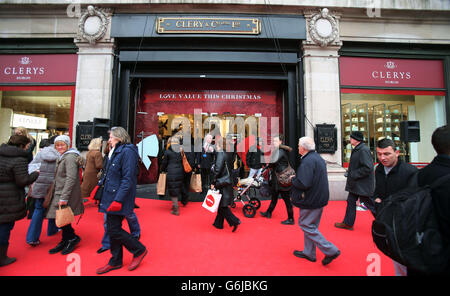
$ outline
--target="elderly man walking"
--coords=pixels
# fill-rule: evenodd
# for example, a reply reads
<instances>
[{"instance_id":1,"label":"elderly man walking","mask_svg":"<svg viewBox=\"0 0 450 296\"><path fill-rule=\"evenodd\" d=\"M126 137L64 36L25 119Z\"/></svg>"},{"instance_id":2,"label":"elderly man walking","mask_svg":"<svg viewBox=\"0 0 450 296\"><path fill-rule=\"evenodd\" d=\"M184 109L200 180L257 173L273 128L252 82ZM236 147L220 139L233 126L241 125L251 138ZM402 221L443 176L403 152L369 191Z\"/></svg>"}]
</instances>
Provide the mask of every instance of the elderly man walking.
<instances>
[{"instance_id":1,"label":"elderly man walking","mask_svg":"<svg viewBox=\"0 0 450 296\"><path fill-rule=\"evenodd\" d=\"M299 138L299 153L302 157L301 163L297 170L296 175L292 178L291 200L293 205L300 208L299 220L299 225L304 233L304 251L295 250L294 255L300 258L306 259L312 262L316 262L316 247L325 254L322 264L326 265L330 263L341 254L337 247L325 239L318 229L323 209L328 204L329 196L329 190L326 164L324 160L315 150L315 144L312 138L306 137Z\"/></svg>"}]
</instances>

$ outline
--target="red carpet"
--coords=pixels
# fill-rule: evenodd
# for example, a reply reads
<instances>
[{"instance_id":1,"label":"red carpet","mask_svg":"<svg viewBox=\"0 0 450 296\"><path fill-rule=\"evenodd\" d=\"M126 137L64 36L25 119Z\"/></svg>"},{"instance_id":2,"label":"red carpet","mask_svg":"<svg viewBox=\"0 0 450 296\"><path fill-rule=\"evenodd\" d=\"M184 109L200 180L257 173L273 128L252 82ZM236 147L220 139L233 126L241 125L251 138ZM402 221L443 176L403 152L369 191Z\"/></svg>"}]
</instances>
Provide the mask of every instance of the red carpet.
<instances>
[{"instance_id":1,"label":"red carpet","mask_svg":"<svg viewBox=\"0 0 450 296\"><path fill-rule=\"evenodd\" d=\"M254 276L296 276L300 275L323 276L365 276L374 272L383 275L394 275L394 268L391 260L376 249L371 237L370 228L372 217L369 212L358 212L354 231L349 231L335 228L334 223L343 219L346 203L342 201L331 201L323 213L320 229L324 236L341 250L341 256L324 268L321 263L324 255L317 249L317 262L313 263L293 256L293 250L303 250L303 233L298 225L286 226L279 223L287 217L284 203L280 200L270 220L262 217L258 214L253 218L245 218L242 213L242 203L232 210L243 222L234 234L225 222L224 230L218 230L212 226L215 215L202 208L200 202L191 202L185 207L180 207L180 217L170 215L171 202L147 199L136 199L140 208L136 210L142 230L141 240L147 247L149 252L139 267L131 272L126 269L131 260L131 254L124 250L124 267L106 274L117 276L121 275L130 276L146 275L171 276L231 276L235 275ZM82 276L95 275L95 269L107 263L110 257L109 251L100 254L96 253L103 234L103 215L98 212L96 207L89 205L78 225L73 224L76 232L83 239L72 255L51 254L47 251L59 242L61 234L50 237L45 236L47 223L45 219L40 245L33 248L26 244L25 238L29 220L18 221L12 231L8 256L17 258L17 262L8 266L0 268L0 275L22 276L47 275L52 276L67 275L80 270ZM261 210L265 210L270 202L263 200ZM298 220L298 209L295 209L295 220Z\"/></svg>"}]
</instances>

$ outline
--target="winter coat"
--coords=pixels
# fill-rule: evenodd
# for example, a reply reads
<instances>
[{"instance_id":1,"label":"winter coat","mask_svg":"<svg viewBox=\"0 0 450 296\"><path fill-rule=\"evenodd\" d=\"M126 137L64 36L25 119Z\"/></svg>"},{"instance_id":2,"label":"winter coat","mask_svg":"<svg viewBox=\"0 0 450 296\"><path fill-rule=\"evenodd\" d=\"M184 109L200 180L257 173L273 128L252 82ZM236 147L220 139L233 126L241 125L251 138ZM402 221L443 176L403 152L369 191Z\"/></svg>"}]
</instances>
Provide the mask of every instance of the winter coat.
<instances>
[{"instance_id":1,"label":"winter coat","mask_svg":"<svg viewBox=\"0 0 450 296\"><path fill-rule=\"evenodd\" d=\"M214 161L214 152L207 151L206 153L205 148L203 145L202 150L202 151L200 155L200 168L205 169L210 169ZM214 144L209 146L213 148L214 151L215 149Z\"/></svg>"},{"instance_id":2,"label":"winter coat","mask_svg":"<svg viewBox=\"0 0 450 296\"><path fill-rule=\"evenodd\" d=\"M268 167L271 168L270 179L269 184L274 192L283 191L289 191L291 188L291 186L287 187L284 187L280 185L277 178L276 173L280 173L288 167L289 163L289 154L292 150L292 148L284 145L280 145L279 148L273 151L271 157L271 162Z\"/></svg>"},{"instance_id":3,"label":"winter coat","mask_svg":"<svg viewBox=\"0 0 450 296\"><path fill-rule=\"evenodd\" d=\"M81 191L82 197L89 197L91 192L98 183L99 179L97 176L100 171L103 167L103 160L102 153L98 150L92 150L87 153L86 158L86 165L83 176L83 181L81 185Z\"/></svg>"},{"instance_id":4,"label":"winter coat","mask_svg":"<svg viewBox=\"0 0 450 296\"><path fill-rule=\"evenodd\" d=\"M55 177L56 165L58 158L59 160L60 155L58 151L52 145L42 149L38 152L33 160L30 164L36 164L40 163L39 176L32 186L31 195L34 198L44 198L47 194L49 187L53 182Z\"/></svg>"},{"instance_id":5,"label":"winter coat","mask_svg":"<svg viewBox=\"0 0 450 296\"><path fill-rule=\"evenodd\" d=\"M212 184L216 184L216 180L228 174L230 175L230 182L231 180L231 176L232 160L229 158L227 153L219 150L216 154L216 158L214 166L212 168ZM231 205L234 198L233 189L232 184L219 189L219 191L222 195L222 197L219 206L222 207L226 207ZM226 171L228 167L228 172ZM231 166L230 164L231 161Z\"/></svg>"},{"instance_id":6,"label":"winter coat","mask_svg":"<svg viewBox=\"0 0 450 296\"><path fill-rule=\"evenodd\" d=\"M418 170L415 166L404 162L399 159L396 165L389 172L386 176L384 166L380 163L375 170L375 176L376 184L373 199L380 198L382 201L386 198L395 193L408 187L413 176Z\"/></svg>"},{"instance_id":7,"label":"winter coat","mask_svg":"<svg viewBox=\"0 0 450 296\"><path fill-rule=\"evenodd\" d=\"M292 181L291 197L295 196L302 201L299 207L305 209L318 209L327 205L329 198L329 190L327 170L325 161L316 151L311 151L302 157L301 163L296 172L296 175ZM303 193L305 195L301 197Z\"/></svg>"},{"instance_id":8,"label":"winter coat","mask_svg":"<svg viewBox=\"0 0 450 296\"><path fill-rule=\"evenodd\" d=\"M56 169L52 199L47 210L46 218L51 219L55 218L56 211L59 207L58 205L59 201L67 201L75 216L80 215L84 213L84 207L81 196L80 179L79 171L81 160L80 154L75 148L71 148L60 156L56 164Z\"/></svg>"},{"instance_id":9,"label":"winter coat","mask_svg":"<svg viewBox=\"0 0 450 296\"><path fill-rule=\"evenodd\" d=\"M0 223L7 223L22 219L26 216L25 192L24 187L32 183L37 179L39 174L35 172L28 174L28 155L24 150L17 147L5 144L0 145Z\"/></svg>"},{"instance_id":10,"label":"winter coat","mask_svg":"<svg viewBox=\"0 0 450 296\"><path fill-rule=\"evenodd\" d=\"M373 164L373 159L369 148L361 141L352 151L349 164L347 180L345 190L356 195L360 196L371 197L374 191L375 183Z\"/></svg>"},{"instance_id":11,"label":"winter coat","mask_svg":"<svg viewBox=\"0 0 450 296\"><path fill-rule=\"evenodd\" d=\"M132 144L122 144L118 143L106 165L104 177L99 181L99 185L104 185L103 193L99 209L100 212L114 215L128 216L133 212L135 204L137 178L139 171L138 164L139 154L136 146ZM106 211L114 200L122 204L121 211L109 212Z\"/></svg>"},{"instance_id":12,"label":"winter coat","mask_svg":"<svg viewBox=\"0 0 450 296\"><path fill-rule=\"evenodd\" d=\"M261 151L257 145L252 146L254 147L250 147L250 148L246 155L246 163L249 168L254 169L259 169L262 167L261 162Z\"/></svg>"},{"instance_id":13,"label":"winter coat","mask_svg":"<svg viewBox=\"0 0 450 296\"><path fill-rule=\"evenodd\" d=\"M164 153L161 169L162 171L167 172L166 181L168 192L170 197L177 197L181 196L181 191L183 186L184 172L181 153L180 153L178 148L179 147L175 148L171 145ZM173 150L176 149L177 151Z\"/></svg>"},{"instance_id":14,"label":"winter coat","mask_svg":"<svg viewBox=\"0 0 450 296\"><path fill-rule=\"evenodd\" d=\"M446 240L447 246L450 246L450 182L446 182L431 192L431 195L433 199L433 203L437 216L439 225L443 235ZM439 178L450 173L450 155L437 155L429 165L419 171L418 176L418 186L430 185ZM450 275L450 260L448 261L446 273Z\"/></svg>"}]
</instances>

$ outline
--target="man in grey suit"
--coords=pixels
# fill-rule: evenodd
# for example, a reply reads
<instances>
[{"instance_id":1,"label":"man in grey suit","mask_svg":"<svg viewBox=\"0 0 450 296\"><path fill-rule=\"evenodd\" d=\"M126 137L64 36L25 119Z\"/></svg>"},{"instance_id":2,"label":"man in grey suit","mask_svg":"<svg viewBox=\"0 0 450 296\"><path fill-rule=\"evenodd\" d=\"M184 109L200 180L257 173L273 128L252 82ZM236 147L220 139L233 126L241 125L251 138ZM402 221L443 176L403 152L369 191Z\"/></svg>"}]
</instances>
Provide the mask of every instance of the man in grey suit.
<instances>
[{"instance_id":1,"label":"man in grey suit","mask_svg":"<svg viewBox=\"0 0 450 296\"><path fill-rule=\"evenodd\" d=\"M324 207L328 204L329 196L329 191L327 171L325 161L315 150L315 145L314 140L308 137L303 137L299 139L299 153L302 157L301 163L297 170L296 175L292 178L291 199L293 205L300 208L299 220L299 225L304 233L304 247L303 251L294 250L294 255L301 258L314 262L316 261L316 247L325 254L322 264L327 265L341 254L337 247L325 239L318 229Z\"/></svg>"}]
</instances>

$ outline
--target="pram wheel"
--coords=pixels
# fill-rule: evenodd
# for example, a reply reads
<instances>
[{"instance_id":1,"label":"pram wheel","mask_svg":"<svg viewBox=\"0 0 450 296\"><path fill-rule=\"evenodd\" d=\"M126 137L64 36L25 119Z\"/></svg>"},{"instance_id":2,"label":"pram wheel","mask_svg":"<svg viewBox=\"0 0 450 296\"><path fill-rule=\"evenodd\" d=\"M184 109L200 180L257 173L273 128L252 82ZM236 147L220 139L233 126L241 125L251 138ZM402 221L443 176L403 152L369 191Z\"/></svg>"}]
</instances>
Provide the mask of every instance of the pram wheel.
<instances>
[{"instance_id":1,"label":"pram wheel","mask_svg":"<svg viewBox=\"0 0 450 296\"><path fill-rule=\"evenodd\" d=\"M256 212L256 210L254 206L250 204L248 204L243 207L243 213L245 217L249 218L253 218L255 216Z\"/></svg>"},{"instance_id":2,"label":"pram wheel","mask_svg":"<svg viewBox=\"0 0 450 296\"><path fill-rule=\"evenodd\" d=\"M250 204L254 206L253 207L257 210L260 208L261 204L260 200L257 198L251 198L249 201Z\"/></svg>"}]
</instances>

